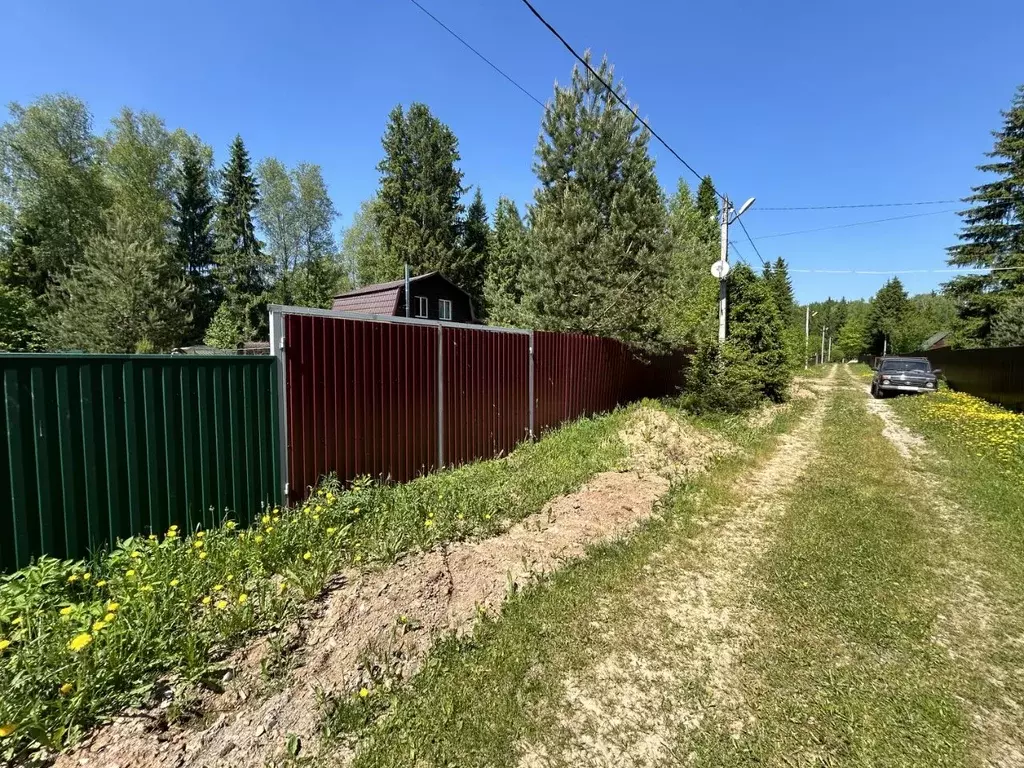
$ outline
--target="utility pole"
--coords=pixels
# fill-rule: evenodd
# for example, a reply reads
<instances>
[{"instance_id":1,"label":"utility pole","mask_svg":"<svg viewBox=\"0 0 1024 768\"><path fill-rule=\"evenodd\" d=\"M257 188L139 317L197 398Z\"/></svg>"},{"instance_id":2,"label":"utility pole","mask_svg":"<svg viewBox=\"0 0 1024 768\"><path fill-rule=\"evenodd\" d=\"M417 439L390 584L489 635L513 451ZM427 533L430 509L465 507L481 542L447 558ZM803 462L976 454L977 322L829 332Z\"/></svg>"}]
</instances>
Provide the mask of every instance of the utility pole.
<instances>
[{"instance_id":1,"label":"utility pole","mask_svg":"<svg viewBox=\"0 0 1024 768\"><path fill-rule=\"evenodd\" d=\"M829 338L828 349L828 353L827 357L829 364L831 361L831 353L832 341L832 337L830 334Z\"/></svg>"},{"instance_id":2,"label":"utility pole","mask_svg":"<svg viewBox=\"0 0 1024 768\"><path fill-rule=\"evenodd\" d=\"M723 344L726 338L727 324L727 291L726 280L729 272L728 255L728 227L731 222L735 222L755 202L754 198L748 199L734 215L728 198L723 197L723 208L721 214L721 256L719 261L712 265L712 273L720 282L719 307L719 345Z\"/></svg>"},{"instance_id":3,"label":"utility pole","mask_svg":"<svg viewBox=\"0 0 1024 768\"><path fill-rule=\"evenodd\" d=\"M828 329L826 326L822 326L821 348L819 360L822 363L824 363L825 357L825 334Z\"/></svg>"},{"instance_id":4,"label":"utility pole","mask_svg":"<svg viewBox=\"0 0 1024 768\"><path fill-rule=\"evenodd\" d=\"M809 303L806 308L805 323L805 371L809 366L809 328L811 313Z\"/></svg>"},{"instance_id":5,"label":"utility pole","mask_svg":"<svg viewBox=\"0 0 1024 768\"><path fill-rule=\"evenodd\" d=\"M719 345L724 344L726 337L727 309L727 289L726 278L728 271L728 231L730 208L729 200L725 197L721 217L721 255L720 259L723 266L720 282L719 305Z\"/></svg>"}]
</instances>

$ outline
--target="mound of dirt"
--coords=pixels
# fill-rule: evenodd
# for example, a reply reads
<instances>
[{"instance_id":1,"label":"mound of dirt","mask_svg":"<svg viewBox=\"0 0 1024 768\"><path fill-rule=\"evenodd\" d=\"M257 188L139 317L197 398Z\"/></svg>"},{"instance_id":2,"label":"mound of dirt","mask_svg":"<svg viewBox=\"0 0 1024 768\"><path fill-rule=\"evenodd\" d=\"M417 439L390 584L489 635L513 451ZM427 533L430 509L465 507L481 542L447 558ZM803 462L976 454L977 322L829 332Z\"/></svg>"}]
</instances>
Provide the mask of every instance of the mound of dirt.
<instances>
[{"instance_id":1,"label":"mound of dirt","mask_svg":"<svg viewBox=\"0 0 1024 768\"><path fill-rule=\"evenodd\" d=\"M260 693L260 671L271 645L264 639L233 656L233 678L226 693L203 700L204 717L193 727L169 726L152 716L118 718L77 749L58 758L56 768L81 765L168 768L278 765L288 736L295 733L315 753L321 722L320 702L325 694L348 697L364 686L373 691L375 680L400 681L416 674L433 642L442 634L469 632L480 613L497 612L509 593L585 554L588 546L622 536L653 514L657 500L670 488L670 479L705 470L716 455L732 450L726 442L696 430L655 409L641 409L619 435L631 451L627 470L597 474L578 492L552 500L541 513L529 517L492 539L454 544L440 550L412 555L387 569L341 573L310 614L286 633L292 640L290 658L295 668L276 691ZM345 764L352 754L336 748L322 764Z\"/></svg>"},{"instance_id":2,"label":"mound of dirt","mask_svg":"<svg viewBox=\"0 0 1024 768\"><path fill-rule=\"evenodd\" d=\"M618 435L629 451L629 467L642 474L655 474L671 481L706 471L716 458L734 452L735 448L726 440L678 420L665 411L652 408L639 408Z\"/></svg>"}]
</instances>

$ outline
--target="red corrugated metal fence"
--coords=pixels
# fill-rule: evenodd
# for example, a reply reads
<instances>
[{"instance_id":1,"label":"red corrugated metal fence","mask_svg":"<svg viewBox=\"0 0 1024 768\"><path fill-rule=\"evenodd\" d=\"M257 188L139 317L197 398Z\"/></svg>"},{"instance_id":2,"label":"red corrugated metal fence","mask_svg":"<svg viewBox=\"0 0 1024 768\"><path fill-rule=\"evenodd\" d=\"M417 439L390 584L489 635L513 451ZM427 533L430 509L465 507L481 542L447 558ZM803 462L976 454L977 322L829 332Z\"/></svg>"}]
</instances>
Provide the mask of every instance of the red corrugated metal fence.
<instances>
[{"instance_id":1,"label":"red corrugated metal fence","mask_svg":"<svg viewBox=\"0 0 1024 768\"><path fill-rule=\"evenodd\" d=\"M283 356L282 433L286 435L287 481L290 501L301 499L325 474L334 473L344 482L364 475L404 482L441 465L456 465L510 452L520 441L582 415L605 411L640 397L666 395L679 386L687 358L680 353L647 361L617 340L573 334L497 329L413 320L372 318L285 307L272 310L272 353ZM534 407L531 421L530 392Z\"/></svg>"}]
</instances>

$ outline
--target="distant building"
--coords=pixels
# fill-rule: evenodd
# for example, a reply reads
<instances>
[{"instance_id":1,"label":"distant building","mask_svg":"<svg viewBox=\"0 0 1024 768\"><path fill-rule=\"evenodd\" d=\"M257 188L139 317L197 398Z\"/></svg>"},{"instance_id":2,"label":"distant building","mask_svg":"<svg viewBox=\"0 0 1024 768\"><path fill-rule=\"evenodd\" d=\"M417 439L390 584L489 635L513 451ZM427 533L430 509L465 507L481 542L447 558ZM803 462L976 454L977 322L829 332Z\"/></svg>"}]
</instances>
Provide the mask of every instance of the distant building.
<instances>
[{"instance_id":1,"label":"distant building","mask_svg":"<svg viewBox=\"0 0 1024 768\"><path fill-rule=\"evenodd\" d=\"M468 294L438 272L431 272L410 278L410 309L409 316L413 318L449 321L459 323L477 323L472 300ZM405 279L385 283L368 285L334 297L332 309L337 311L405 317L406 313Z\"/></svg>"},{"instance_id":2,"label":"distant building","mask_svg":"<svg viewBox=\"0 0 1024 768\"><path fill-rule=\"evenodd\" d=\"M951 331L942 331L930 337L922 343L921 350L925 351L938 349L950 346L950 341Z\"/></svg>"}]
</instances>

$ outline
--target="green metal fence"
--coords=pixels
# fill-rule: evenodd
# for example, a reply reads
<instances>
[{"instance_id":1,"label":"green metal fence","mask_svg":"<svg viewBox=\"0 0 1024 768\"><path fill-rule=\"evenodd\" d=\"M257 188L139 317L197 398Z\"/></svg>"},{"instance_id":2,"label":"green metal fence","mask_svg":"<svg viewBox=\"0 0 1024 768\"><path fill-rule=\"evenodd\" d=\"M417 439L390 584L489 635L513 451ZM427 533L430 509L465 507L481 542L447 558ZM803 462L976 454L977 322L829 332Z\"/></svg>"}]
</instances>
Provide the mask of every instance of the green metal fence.
<instances>
[{"instance_id":1,"label":"green metal fence","mask_svg":"<svg viewBox=\"0 0 1024 768\"><path fill-rule=\"evenodd\" d=\"M0 489L7 495L0 504L0 571L22 567L39 554L75 558L127 536L162 531L173 523L187 529L218 524L229 510L240 524L249 523L265 502L280 503L276 359L251 357L130 356L13 354L0 356L5 401L0 418Z\"/></svg>"}]
</instances>

